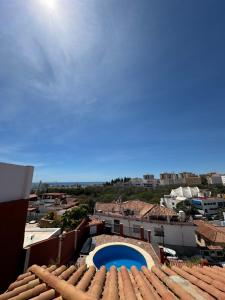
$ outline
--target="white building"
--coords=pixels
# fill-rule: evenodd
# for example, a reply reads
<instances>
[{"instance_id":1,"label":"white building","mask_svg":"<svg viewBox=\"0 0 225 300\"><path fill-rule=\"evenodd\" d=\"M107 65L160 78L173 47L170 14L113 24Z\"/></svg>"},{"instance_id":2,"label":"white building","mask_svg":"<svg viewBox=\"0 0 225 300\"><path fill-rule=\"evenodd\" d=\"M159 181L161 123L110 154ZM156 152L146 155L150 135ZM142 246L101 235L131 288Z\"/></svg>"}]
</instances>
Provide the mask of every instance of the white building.
<instances>
[{"instance_id":1,"label":"white building","mask_svg":"<svg viewBox=\"0 0 225 300\"><path fill-rule=\"evenodd\" d=\"M180 196L175 197L171 197L171 195L164 195L164 197L160 199L160 205L164 206L171 209L176 209L178 203L179 203L186 200L188 198L184 197L178 197Z\"/></svg>"},{"instance_id":2,"label":"white building","mask_svg":"<svg viewBox=\"0 0 225 300\"><path fill-rule=\"evenodd\" d=\"M197 198L191 200L192 205L199 210L199 212L205 215L213 215L217 214L220 210L225 208L225 199L223 198Z\"/></svg>"},{"instance_id":3,"label":"white building","mask_svg":"<svg viewBox=\"0 0 225 300\"><path fill-rule=\"evenodd\" d=\"M223 175L225 174L221 175L221 180L223 185L225 185L225 175Z\"/></svg>"},{"instance_id":4,"label":"white building","mask_svg":"<svg viewBox=\"0 0 225 300\"><path fill-rule=\"evenodd\" d=\"M175 209L176 209L178 203L179 203L188 199L190 199L194 197L198 197L202 194L201 193L198 187L180 187L176 189L172 189L170 195L163 195L165 196L160 199L160 204L168 208Z\"/></svg>"},{"instance_id":5,"label":"white building","mask_svg":"<svg viewBox=\"0 0 225 300\"><path fill-rule=\"evenodd\" d=\"M153 189L154 188L157 186L157 179L154 178L154 175L143 175L143 178L131 178L129 182L128 181L128 185L133 186L149 188Z\"/></svg>"},{"instance_id":6,"label":"white building","mask_svg":"<svg viewBox=\"0 0 225 300\"><path fill-rule=\"evenodd\" d=\"M197 186L195 187L180 187L176 189L172 189L170 195L173 197L183 197L187 198L198 197L200 193L200 191L198 187Z\"/></svg>"},{"instance_id":7,"label":"white building","mask_svg":"<svg viewBox=\"0 0 225 300\"><path fill-rule=\"evenodd\" d=\"M129 201L122 203L96 203L94 217L105 221L106 225L112 229L112 232L119 233L122 224L122 227L124 236L135 237L140 237L140 232L142 231L145 239L155 243L170 245L196 247L195 232L195 224L188 222L180 222L176 213L170 209L156 205L149 204L142 201Z\"/></svg>"}]
</instances>

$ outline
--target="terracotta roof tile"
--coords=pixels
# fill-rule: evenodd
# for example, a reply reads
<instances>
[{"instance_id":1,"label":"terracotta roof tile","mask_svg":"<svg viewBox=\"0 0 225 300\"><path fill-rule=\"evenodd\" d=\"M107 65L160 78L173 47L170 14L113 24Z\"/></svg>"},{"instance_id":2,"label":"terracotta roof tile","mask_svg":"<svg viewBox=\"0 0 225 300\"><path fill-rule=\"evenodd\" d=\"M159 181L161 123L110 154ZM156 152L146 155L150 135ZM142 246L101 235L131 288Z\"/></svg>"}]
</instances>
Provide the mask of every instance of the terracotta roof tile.
<instances>
[{"instance_id":1,"label":"terracotta roof tile","mask_svg":"<svg viewBox=\"0 0 225 300\"><path fill-rule=\"evenodd\" d=\"M221 226L216 226L208 222L199 220L194 222L198 227L197 227L196 231L198 234L203 236L204 238L213 243L220 243L224 244L225 242L225 228Z\"/></svg>"},{"instance_id":2,"label":"terracotta roof tile","mask_svg":"<svg viewBox=\"0 0 225 300\"><path fill-rule=\"evenodd\" d=\"M106 213L114 213L123 214L124 210L128 209L135 212L135 216L139 217L143 217L147 214L151 216L176 216L177 214L174 210L155 204L151 204L143 201L137 200L130 200L128 201L120 203L122 204L116 203L106 203L96 202L95 209Z\"/></svg>"},{"instance_id":3,"label":"terracotta roof tile","mask_svg":"<svg viewBox=\"0 0 225 300\"><path fill-rule=\"evenodd\" d=\"M154 266L150 270L143 266L140 271L134 266L128 271L124 266L119 270L113 267L107 272L104 266L97 270L92 266L88 268L84 265L77 269L75 266L66 267L61 265L58 269L55 265L48 268L33 265L25 274L18 276L17 280L11 284L7 291L0 296L0 300L53 300L72 300L76 299L81 300L95 300L99 299L110 300L161 300L159 299L170 300L180 299L185 300L201 300L205 299L210 300L217 299L221 300L225 299L225 269L217 267L192 267L183 266L182 268L174 266L171 269L165 266L158 267Z\"/></svg>"},{"instance_id":4,"label":"terracotta roof tile","mask_svg":"<svg viewBox=\"0 0 225 300\"><path fill-rule=\"evenodd\" d=\"M105 212L120 212L120 208L118 204L116 203L106 203L96 202L95 207L96 210L99 210Z\"/></svg>"},{"instance_id":5,"label":"terracotta roof tile","mask_svg":"<svg viewBox=\"0 0 225 300\"><path fill-rule=\"evenodd\" d=\"M160 206L158 205L154 205L154 207L149 211L149 215L152 216L175 216L178 214L175 211L169 208Z\"/></svg>"}]
</instances>

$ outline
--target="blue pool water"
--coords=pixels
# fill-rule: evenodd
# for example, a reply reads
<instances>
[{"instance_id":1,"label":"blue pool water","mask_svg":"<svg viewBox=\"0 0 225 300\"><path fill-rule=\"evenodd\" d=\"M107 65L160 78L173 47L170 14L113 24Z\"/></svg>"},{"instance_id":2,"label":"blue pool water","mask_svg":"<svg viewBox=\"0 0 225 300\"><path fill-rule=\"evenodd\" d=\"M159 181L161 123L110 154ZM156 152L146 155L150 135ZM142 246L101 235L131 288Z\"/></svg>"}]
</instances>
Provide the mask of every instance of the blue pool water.
<instances>
[{"instance_id":1,"label":"blue pool water","mask_svg":"<svg viewBox=\"0 0 225 300\"><path fill-rule=\"evenodd\" d=\"M122 245L111 245L103 248L96 252L96 253L93 258L93 261L95 265L98 269L103 265L105 265L107 270L109 270L112 265L116 266L118 269L122 266L126 266L129 270L132 265L136 266L139 270L142 266L147 266L146 260L145 259L143 255L138 251L128 246Z\"/></svg>"}]
</instances>

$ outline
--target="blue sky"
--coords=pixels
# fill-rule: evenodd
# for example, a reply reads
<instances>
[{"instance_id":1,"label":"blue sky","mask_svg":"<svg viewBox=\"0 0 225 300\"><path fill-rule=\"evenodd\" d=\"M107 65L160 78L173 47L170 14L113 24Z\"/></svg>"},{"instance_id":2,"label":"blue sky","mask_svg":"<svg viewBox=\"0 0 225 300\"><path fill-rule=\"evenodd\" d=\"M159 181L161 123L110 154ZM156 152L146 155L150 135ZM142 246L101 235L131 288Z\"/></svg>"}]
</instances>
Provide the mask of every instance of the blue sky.
<instances>
[{"instance_id":1,"label":"blue sky","mask_svg":"<svg viewBox=\"0 0 225 300\"><path fill-rule=\"evenodd\" d=\"M126 0L109 0L105 1L93 0L0 0L0 161L31 165L35 166L34 180L55 181L91 181L106 180L119 176L140 176L146 172L158 175L161 171L188 171L205 172L211 170L225 172L225 0L169 0L144 0L140 1Z\"/></svg>"}]
</instances>

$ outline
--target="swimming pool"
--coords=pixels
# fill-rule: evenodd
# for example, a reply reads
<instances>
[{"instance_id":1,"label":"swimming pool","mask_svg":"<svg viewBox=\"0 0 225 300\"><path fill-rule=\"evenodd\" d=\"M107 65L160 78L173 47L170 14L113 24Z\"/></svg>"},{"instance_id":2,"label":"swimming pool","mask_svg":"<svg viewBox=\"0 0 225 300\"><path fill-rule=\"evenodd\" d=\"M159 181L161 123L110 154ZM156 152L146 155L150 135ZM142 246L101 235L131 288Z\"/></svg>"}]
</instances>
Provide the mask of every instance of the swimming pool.
<instances>
[{"instance_id":1,"label":"swimming pool","mask_svg":"<svg viewBox=\"0 0 225 300\"><path fill-rule=\"evenodd\" d=\"M141 266L148 266L152 265L152 260L150 256L145 251L138 247L127 243L108 243L95 248L95 250L90 253L86 260L87 265L95 265L98 269L104 265L108 271L112 265L116 266L118 269L122 266L126 266L129 270L132 265L137 266L137 269L141 269Z\"/></svg>"}]
</instances>

